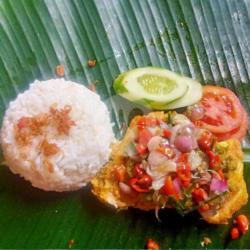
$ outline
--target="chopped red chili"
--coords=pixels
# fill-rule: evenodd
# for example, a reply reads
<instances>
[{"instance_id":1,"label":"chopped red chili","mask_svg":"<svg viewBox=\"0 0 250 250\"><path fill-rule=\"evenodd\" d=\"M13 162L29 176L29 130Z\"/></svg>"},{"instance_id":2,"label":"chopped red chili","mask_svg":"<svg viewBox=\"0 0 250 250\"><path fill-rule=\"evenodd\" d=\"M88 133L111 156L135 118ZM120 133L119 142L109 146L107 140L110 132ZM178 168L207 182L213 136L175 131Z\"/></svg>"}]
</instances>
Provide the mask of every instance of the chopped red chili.
<instances>
[{"instance_id":1,"label":"chopped red chili","mask_svg":"<svg viewBox=\"0 0 250 250\"><path fill-rule=\"evenodd\" d=\"M139 130L138 135L138 141L139 143L144 145L146 147L149 141L152 137L153 136L151 132L147 129L146 128Z\"/></svg>"},{"instance_id":2,"label":"chopped red chili","mask_svg":"<svg viewBox=\"0 0 250 250\"><path fill-rule=\"evenodd\" d=\"M140 143L139 143L135 145L135 148L137 152L141 155L146 154L148 151L147 147Z\"/></svg>"},{"instance_id":3,"label":"chopped red chili","mask_svg":"<svg viewBox=\"0 0 250 250\"><path fill-rule=\"evenodd\" d=\"M145 193L150 191L150 188L152 184L152 180L150 176L146 174L145 173L142 177L138 178L135 177L130 179L129 181L129 185L136 191L140 193Z\"/></svg>"},{"instance_id":4,"label":"chopped red chili","mask_svg":"<svg viewBox=\"0 0 250 250\"><path fill-rule=\"evenodd\" d=\"M141 164L135 164L133 171L133 173L135 177L139 177L139 178L143 176L143 175L147 173L145 171L141 166Z\"/></svg>"},{"instance_id":5,"label":"chopped red chili","mask_svg":"<svg viewBox=\"0 0 250 250\"><path fill-rule=\"evenodd\" d=\"M238 239L240 235L239 231L237 227L233 227L231 230L230 235L231 233L231 239L234 240Z\"/></svg>"},{"instance_id":6,"label":"chopped red chili","mask_svg":"<svg viewBox=\"0 0 250 250\"><path fill-rule=\"evenodd\" d=\"M202 134L200 139L198 140L198 144L200 148L204 151L212 150L211 149L213 140L213 136L210 132L206 131L207 132L203 132L203 134Z\"/></svg>"},{"instance_id":7,"label":"chopped red chili","mask_svg":"<svg viewBox=\"0 0 250 250\"><path fill-rule=\"evenodd\" d=\"M236 221L237 228L238 228L240 232L244 235L249 228L249 221L247 217L245 215L241 214L242 215L237 216Z\"/></svg>"},{"instance_id":8,"label":"chopped red chili","mask_svg":"<svg viewBox=\"0 0 250 250\"><path fill-rule=\"evenodd\" d=\"M215 168L216 167L220 164L221 160L219 155L215 154L214 152L210 150L210 151L207 152L209 159L209 165L211 168Z\"/></svg>"},{"instance_id":9,"label":"chopped red chili","mask_svg":"<svg viewBox=\"0 0 250 250\"><path fill-rule=\"evenodd\" d=\"M161 192L169 196L172 196L174 199L179 200L180 197L179 196L176 189L175 188L174 183L173 185L173 181L171 177L172 176L168 176L166 180L162 189L161 188Z\"/></svg>"},{"instance_id":10,"label":"chopped red chili","mask_svg":"<svg viewBox=\"0 0 250 250\"><path fill-rule=\"evenodd\" d=\"M170 138L170 137L172 133L170 129L164 129L163 132L163 136L166 138Z\"/></svg>"},{"instance_id":11,"label":"chopped red chili","mask_svg":"<svg viewBox=\"0 0 250 250\"><path fill-rule=\"evenodd\" d=\"M205 203L207 204L203 204L203 205L199 207L199 211L202 212L208 211L210 208L209 204Z\"/></svg>"},{"instance_id":12,"label":"chopped red chili","mask_svg":"<svg viewBox=\"0 0 250 250\"><path fill-rule=\"evenodd\" d=\"M147 250L159 250L160 248L158 243L152 239L148 239L147 242L146 246Z\"/></svg>"},{"instance_id":13,"label":"chopped red chili","mask_svg":"<svg viewBox=\"0 0 250 250\"><path fill-rule=\"evenodd\" d=\"M207 196L208 198L208 195L204 189L202 188L201 188L197 187L199 188L194 188L192 191L192 196L196 203L198 204L203 201L206 200Z\"/></svg>"},{"instance_id":14,"label":"chopped red chili","mask_svg":"<svg viewBox=\"0 0 250 250\"><path fill-rule=\"evenodd\" d=\"M142 129L146 127L151 127L156 126L160 124L160 121L156 118L148 116L144 116L142 117L138 120L137 125L138 129Z\"/></svg>"},{"instance_id":15,"label":"chopped red chili","mask_svg":"<svg viewBox=\"0 0 250 250\"><path fill-rule=\"evenodd\" d=\"M178 164L176 172L177 172L177 175L183 187L188 187L190 185L191 179L191 168L189 164L190 163L185 163L183 162Z\"/></svg>"}]
</instances>

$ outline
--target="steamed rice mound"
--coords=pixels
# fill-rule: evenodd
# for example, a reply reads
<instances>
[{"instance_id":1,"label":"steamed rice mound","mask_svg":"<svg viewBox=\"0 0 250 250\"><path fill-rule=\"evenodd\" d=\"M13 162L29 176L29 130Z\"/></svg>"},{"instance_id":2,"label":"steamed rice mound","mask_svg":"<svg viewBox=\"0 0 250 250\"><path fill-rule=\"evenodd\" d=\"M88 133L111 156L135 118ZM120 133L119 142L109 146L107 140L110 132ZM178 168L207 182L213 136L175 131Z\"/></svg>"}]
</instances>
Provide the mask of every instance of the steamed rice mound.
<instances>
[{"instance_id":1,"label":"steamed rice mound","mask_svg":"<svg viewBox=\"0 0 250 250\"><path fill-rule=\"evenodd\" d=\"M33 186L47 191L65 191L76 190L86 185L103 165L108 161L110 153L110 145L114 141L114 137L108 111L106 107L98 95L81 85L70 81L66 81L62 79L55 79L46 81L36 81L30 85L29 89L17 97L14 101L10 102L9 107L6 111L3 121L3 125L1 131L1 142L4 155L7 164L12 172L20 175L32 183Z\"/></svg>"}]
</instances>

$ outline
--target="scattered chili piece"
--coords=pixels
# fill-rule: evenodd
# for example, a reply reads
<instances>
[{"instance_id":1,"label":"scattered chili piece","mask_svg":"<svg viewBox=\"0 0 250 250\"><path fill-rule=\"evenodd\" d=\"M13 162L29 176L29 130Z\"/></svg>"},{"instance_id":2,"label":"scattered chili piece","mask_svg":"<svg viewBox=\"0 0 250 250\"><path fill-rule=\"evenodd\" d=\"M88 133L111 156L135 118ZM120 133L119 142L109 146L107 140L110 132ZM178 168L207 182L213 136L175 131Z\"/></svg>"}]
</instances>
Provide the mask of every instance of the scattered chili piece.
<instances>
[{"instance_id":1,"label":"scattered chili piece","mask_svg":"<svg viewBox=\"0 0 250 250\"><path fill-rule=\"evenodd\" d=\"M92 68L92 67L96 66L96 60L92 59L90 59L90 61L89 59L87 63L88 67Z\"/></svg>"},{"instance_id":2,"label":"scattered chili piece","mask_svg":"<svg viewBox=\"0 0 250 250\"><path fill-rule=\"evenodd\" d=\"M147 250L159 250L160 248L158 243L152 239L148 239L146 245Z\"/></svg>"},{"instance_id":3,"label":"scattered chili piece","mask_svg":"<svg viewBox=\"0 0 250 250\"><path fill-rule=\"evenodd\" d=\"M238 239L240 235L239 232L238 228L237 227L233 227L230 232L231 238L233 240L234 240Z\"/></svg>"},{"instance_id":4,"label":"scattered chili piece","mask_svg":"<svg viewBox=\"0 0 250 250\"><path fill-rule=\"evenodd\" d=\"M239 231L244 235L249 228L249 221L247 217L245 215L241 214L242 215L237 216L236 220L236 224Z\"/></svg>"},{"instance_id":5,"label":"scattered chili piece","mask_svg":"<svg viewBox=\"0 0 250 250\"><path fill-rule=\"evenodd\" d=\"M65 70L63 65L61 64L57 66L56 65L55 73L56 73L58 77L63 77L65 74Z\"/></svg>"},{"instance_id":6,"label":"scattered chili piece","mask_svg":"<svg viewBox=\"0 0 250 250\"><path fill-rule=\"evenodd\" d=\"M75 240L74 239L70 239L68 242L68 248L72 248L73 244L74 246Z\"/></svg>"},{"instance_id":7,"label":"scattered chili piece","mask_svg":"<svg viewBox=\"0 0 250 250\"><path fill-rule=\"evenodd\" d=\"M238 215L234 221L233 220L234 225L231 230L230 235L231 233L231 239L234 240L239 238L240 236L240 232L243 236L249 228L249 221L247 217L243 214L240 215Z\"/></svg>"},{"instance_id":8,"label":"scattered chili piece","mask_svg":"<svg viewBox=\"0 0 250 250\"><path fill-rule=\"evenodd\" d=\"M212 243L211 239L209 237L205 237L204 237L202 242L201 240L201 246L203 247L208 245Z\"/></svg>"}]
</instances>

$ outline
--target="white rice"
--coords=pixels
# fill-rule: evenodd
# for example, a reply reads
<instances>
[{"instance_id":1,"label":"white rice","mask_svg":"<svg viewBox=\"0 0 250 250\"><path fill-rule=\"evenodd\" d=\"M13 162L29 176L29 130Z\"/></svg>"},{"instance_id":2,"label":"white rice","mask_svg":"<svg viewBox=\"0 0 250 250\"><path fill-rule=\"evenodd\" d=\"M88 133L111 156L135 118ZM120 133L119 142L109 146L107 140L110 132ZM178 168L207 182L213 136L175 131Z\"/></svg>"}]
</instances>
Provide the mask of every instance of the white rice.
<instances>
[{"instance_id":1,"label":"white rice","mask_svg":"<svg viewBox=\"0 0 250 250\"><path fill-rule=\"evenodd\" d=\"M68 191L78 189L86 185L97 172L108 160L111 151L110 146L114 139L112 128L108 111L106 107L98 95L81 85L73 82L62 79L53 79L46 81L36 81L30 85L29 89L23 93L18 95L16 99L10 103L3 120L3 125L1 131L1 140L4 156L7 163L12 172L20 175L31 182L33 186L48 191ZM77 125L72 126L69 132L69 136L55 134L51 129L46 136L50 143L56 143L61 151L55 155L50 156L50 161L53 165L55 171L51 173L44 165L44 156L38 148L42 138L38 136L33 138L31 145L26 146L27 156L23 158L23 153L15 139L14 134L14 126L21 117L31 117L42 113L49 112L50 106L56 102L58 110L66 105L71 105L70 117Z\"/></svg>"}]
</instances>

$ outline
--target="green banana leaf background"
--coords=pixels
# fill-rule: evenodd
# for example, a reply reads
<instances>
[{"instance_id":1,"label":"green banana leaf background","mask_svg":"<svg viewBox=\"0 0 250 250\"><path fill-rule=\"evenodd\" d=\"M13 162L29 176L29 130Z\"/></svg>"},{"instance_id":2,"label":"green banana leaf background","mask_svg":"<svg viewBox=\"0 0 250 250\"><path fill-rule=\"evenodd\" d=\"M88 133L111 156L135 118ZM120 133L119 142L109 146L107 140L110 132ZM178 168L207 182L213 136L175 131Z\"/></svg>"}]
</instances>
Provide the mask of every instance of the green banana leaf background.
<instances>
[{"instance_id":1,"label":"green banana leaf background","mask_svg":"<svg viewBox=\"0 0 250 250\"><path fill-rule=\"evenodd\" d=\"M117 139L122 136L123 126L139 109L127 101L116 96L112 87L112 82L120 72L137 67L153 65L163 67L198 80L203 84L212 83L228 87L236 93L250 115L250 0L243 0L0 0L0 115L1 121L8 103L28 87L29 83L37 79L44 80L56 77L55 67L60 64L64 65L66 78L88 86L94 83L97 91L110 110ZM173 210L160 211L161 222L157 221L153 212L144 212L134 209L118 212L98 202L87 187L79 191L70 193L60 193L46 192L36 189L19 177L12 174L4 164L0 167L0 248L68 248L68 240L74 240L73 248L132 249L144 249L147 238L152 238L158 242L162 249L174 248L202 248L200 243L206 235L213 241L207 248L250 248L250 232L236 241L230 241L229 232L232 221L227 225L209 225L200 219L198 213L193 213L183 218ZM245 178L250 192L249 145L247 138L243 144L246 156L245 171ZM94 58L97 62L95 67L89 68L86 62ZM250 215L250 204L239 212Z\"/></svg>"}]
</instances>

